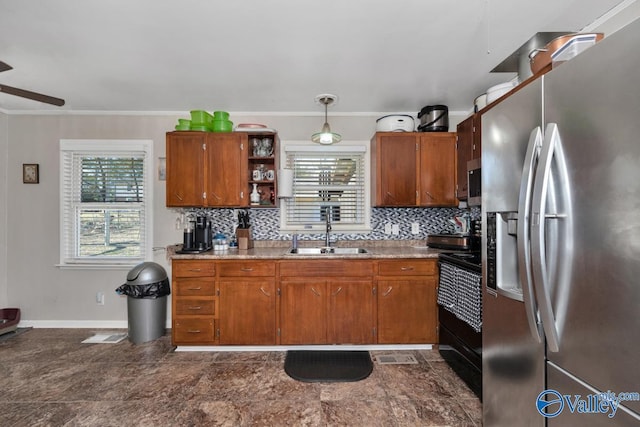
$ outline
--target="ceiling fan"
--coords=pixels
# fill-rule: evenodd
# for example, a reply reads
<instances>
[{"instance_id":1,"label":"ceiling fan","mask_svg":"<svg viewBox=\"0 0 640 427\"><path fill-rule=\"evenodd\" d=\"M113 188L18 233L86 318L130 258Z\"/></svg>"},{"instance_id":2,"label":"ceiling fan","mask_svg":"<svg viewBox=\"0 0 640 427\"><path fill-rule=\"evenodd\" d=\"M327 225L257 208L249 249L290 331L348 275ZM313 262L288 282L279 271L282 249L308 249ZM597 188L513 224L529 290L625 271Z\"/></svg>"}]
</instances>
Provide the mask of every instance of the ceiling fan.
<instances>
[{"instance_id":1,"label":"ceiling fan","mask_svg":"<svg viewBox=\"0 0 640 427\"><path fill-rule=\"evenodd\" d=\"M41 102L51 104L57 106L63 106L66 102L62 99L58 98L34 92L9 86L0 84L0 93L5 93ZM1 61L0 62L0 72L11 70L13 67Z\"/></svg>"}]
</instances>

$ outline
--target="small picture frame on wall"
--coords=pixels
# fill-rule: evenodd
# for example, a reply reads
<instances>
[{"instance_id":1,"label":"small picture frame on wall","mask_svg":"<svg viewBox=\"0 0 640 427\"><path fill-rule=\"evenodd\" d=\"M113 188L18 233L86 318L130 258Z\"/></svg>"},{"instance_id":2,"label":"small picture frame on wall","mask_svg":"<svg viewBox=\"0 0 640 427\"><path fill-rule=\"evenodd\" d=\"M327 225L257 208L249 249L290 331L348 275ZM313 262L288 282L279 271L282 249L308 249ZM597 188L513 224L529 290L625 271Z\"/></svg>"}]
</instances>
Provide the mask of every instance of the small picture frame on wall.
<instances>
[{"instance_id":1,"label":"small picture frame on wall","mask_svg":"<svg viewBox=\"0 0 640 427\"><path fill-rule=\"evenodd\" d=\"M23 164L23 183L28 184L39 184L39 164Z\"/></svg>"}]
</instances>

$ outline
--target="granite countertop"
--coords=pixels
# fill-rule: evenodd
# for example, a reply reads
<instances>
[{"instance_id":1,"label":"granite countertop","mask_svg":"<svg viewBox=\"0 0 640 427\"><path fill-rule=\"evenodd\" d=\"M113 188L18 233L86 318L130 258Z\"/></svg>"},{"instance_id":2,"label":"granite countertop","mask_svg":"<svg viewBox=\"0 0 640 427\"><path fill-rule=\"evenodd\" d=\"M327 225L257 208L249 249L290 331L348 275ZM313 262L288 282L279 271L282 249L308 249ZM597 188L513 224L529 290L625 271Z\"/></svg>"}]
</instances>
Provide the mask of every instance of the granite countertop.
<instances>
[{"instance_id":1,"label":"granite countertop","mask_svg":"<svg viewBox=\"0 0 640 427\"><path fill-rule=\"evenodd\" d=\"M366 254L320 254L316 255L304 254L290 254L291 243L287 241L254 241L254 248L246 250L232 249L225 251L215 251L211 250L202 253L188 254L179 254L175 252L181 248L180 244L167 246L167 259L212 259L216 260L225 259L235 260L250 259L371 259L418 258L437 258L440 253L452 251L430 248L426 247L425 241L404 241L345 241L331 246L338 247L359 247L367 250ZM311 242L305 241L300 243L299 247L322 247L324 242Z\"/></svg>"}]
</instances>

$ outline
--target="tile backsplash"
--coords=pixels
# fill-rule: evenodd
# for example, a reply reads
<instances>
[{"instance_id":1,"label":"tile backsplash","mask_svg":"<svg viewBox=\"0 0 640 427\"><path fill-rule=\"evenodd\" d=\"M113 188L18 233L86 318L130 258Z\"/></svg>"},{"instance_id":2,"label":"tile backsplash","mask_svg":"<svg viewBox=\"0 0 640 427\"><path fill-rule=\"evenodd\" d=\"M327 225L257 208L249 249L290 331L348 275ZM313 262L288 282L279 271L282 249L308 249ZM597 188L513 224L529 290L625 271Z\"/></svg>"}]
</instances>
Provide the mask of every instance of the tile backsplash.
<instances>
[{"instance_id":1,"label":"tile backsplash","mask_svg":"<svg viewBox=\"0 0 640 427\"><path fill-rule=\"evenodd\" d=\"M480 208L461 209L457 208L371 208L371 233L344 234L338 232L332 233L340 240L416 240L425 239L428 234L449 233L454 232L454 227L448 219L468 213L471 219L480 219ZM279 229L279 218L280 212L279 208L266 209L248 209L252 226L254 240L291 240L291 234L280 234ZM214 232L218 231L228 235L232 234L237 223L237 219L234 215L234 209L191 209L178 212L199 215L205 214L211 218ZM398 235L385 234L384 230L387 223L398 224L400 227ZM324 238L324 233L302 234L298 237L302 240L319 240ZM419 223L419 234L411 234L411 223Z\"/></svg>"}]
</instances>

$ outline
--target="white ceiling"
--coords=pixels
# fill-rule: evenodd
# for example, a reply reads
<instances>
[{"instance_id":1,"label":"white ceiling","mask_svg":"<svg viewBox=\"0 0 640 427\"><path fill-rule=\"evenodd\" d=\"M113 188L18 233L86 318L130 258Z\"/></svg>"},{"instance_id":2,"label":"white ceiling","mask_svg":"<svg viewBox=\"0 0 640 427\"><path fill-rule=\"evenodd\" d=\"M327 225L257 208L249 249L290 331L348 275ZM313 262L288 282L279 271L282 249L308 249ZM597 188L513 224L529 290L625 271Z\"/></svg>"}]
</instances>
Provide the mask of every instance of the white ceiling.
<instances>
[{"instance_id":1,"label":"white ceiling","mask_svg":"<svg viewBox=\"0 0 640 427\"><path fill-rule=\"evenodd\" d=\"M622 0L213 0L55 0L0 0L0 59L15 69L0 73L0 83L66 99L65 107L56 107L0 93L0 110L7 112L34 111L142 111L169 112L196 109L248 112L318 114L324 111L313 99L318 93L338 94L338 103L330 108L330 113L378 112L382 113L417 112L425 105L444 104L452 111L469 111L475 97L491 86L512 79L516 74L489 72L537 32L545 31L579 31L619 4Z\"/></svg>"}]
</instances>

